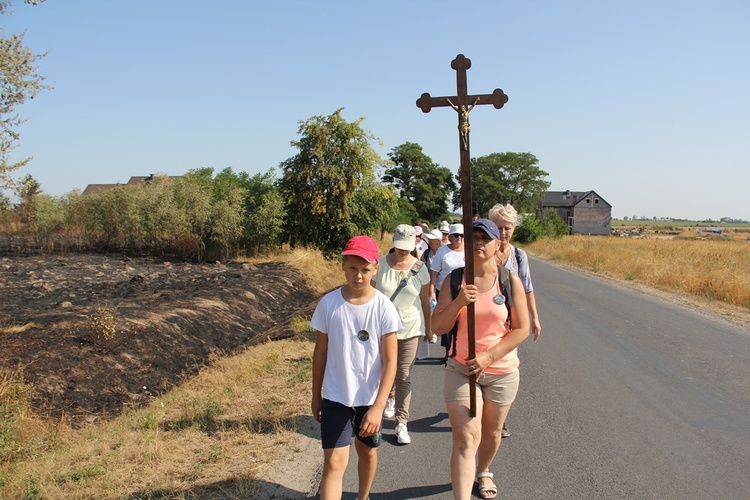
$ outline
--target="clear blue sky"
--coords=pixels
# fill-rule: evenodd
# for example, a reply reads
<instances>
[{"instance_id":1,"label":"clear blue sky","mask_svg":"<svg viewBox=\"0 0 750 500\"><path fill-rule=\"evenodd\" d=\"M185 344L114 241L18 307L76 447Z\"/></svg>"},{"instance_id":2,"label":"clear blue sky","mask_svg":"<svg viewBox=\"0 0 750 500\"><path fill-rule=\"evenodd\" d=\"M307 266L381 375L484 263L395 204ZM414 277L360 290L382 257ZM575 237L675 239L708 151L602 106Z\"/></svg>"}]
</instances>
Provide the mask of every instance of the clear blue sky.
<instances>
[{"instance_id":1,"label":"clear blue sky","mask_svg":"<svg viewBox=\"0 0 750 500\"><path fill-rule=\"evenodd\" d=\"M297 138L298 121L344 108L345 120L367 117L363 126L382 140L381 156L406 141L417 142L436 163L457 171L459 155L455 112L445 107L423 114L414 104L420 94L453 95L457 89L450 61L461 52L473 62L468 74L469 93L482 94L501 87L511 99L501 111L484 105L471 113L471 154L475 157L497 152L530 152L537 157L554 190L596 191L613 206L614 217L638 215L697 219L750 218L750 0L509 1L434 1L48 0L35 8L14 0L14 15L0 19L6 35L26 31L26 42L35 52L48 52L39 69L54 87L19 109L26 119L16 157L35 157L21 173L34 175L46 193L61 195L92 183L126 182L130 176L157 173L177 175L201 166L260 174L296 154L289 142Z\"/></svg>"}]
</instances>

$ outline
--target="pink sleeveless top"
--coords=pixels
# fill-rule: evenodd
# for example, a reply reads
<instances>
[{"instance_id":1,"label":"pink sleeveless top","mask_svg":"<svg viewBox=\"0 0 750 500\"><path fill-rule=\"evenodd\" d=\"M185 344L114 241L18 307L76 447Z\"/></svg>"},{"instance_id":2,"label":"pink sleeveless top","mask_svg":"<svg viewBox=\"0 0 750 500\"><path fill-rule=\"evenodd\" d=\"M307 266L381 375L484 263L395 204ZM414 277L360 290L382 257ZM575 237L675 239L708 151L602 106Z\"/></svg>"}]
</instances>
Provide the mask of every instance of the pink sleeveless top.
<instances>
[{"instance_id":1,"label":"pink sleeveless top","mask_svg":"<svg viewBox=\"0 0 750 500\"><path fill-rule=\"evenodd\" d=\"M498 295L504 298L497 277L495 285L486 292L478 294L475 306L475 347L477 353L485 352L498 343L510 331L506 325L508 314L508 309L505 303L497 304L494 299ZM463 307L457 318L458 325L456 351L456 360L464 365L468 357L468 342L467 307ZM504 357L496 360L485 369L485 373L500 375L514 372L520 364L516 348Z\"/></svg>"}]
</instances>

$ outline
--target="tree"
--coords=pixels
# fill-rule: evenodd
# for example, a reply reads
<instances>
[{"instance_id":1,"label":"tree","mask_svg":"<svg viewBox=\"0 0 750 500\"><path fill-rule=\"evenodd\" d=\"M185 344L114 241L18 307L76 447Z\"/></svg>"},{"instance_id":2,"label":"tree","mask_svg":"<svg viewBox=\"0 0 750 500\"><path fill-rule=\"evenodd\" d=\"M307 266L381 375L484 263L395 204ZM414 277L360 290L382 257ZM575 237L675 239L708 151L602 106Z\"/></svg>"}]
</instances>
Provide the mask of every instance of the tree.
<instances>
[{"instance_id":1,"label":"tree","mask_svg":"<svg viewBox=\"0 0 750 500\"><path fill-rule=\"evenodd\" d=\"M204 167L190 171L184 176L177 180L175 201L187 215L192 234L198 238L198 258L229 258L236 252L243 239L245 218L245 200L247 189L241 185L230 168L224 170L213 180L213 168Z\"/></svg>"},{"instance_id":2,"label":"tree","mask_svg":"<svg viewBox=\"0 0 750 500\"><path fill-rule=\"evenodd\" d=\"M42 90L52 88L43 84L45 77L38 74L36 63L46 54L35 54L24 45L24 34L6 37L0 27L0 190L7 189L15 185L12 173L27 164L32 158L26 158L12 163L10 153L16 146L19 136L17 129L24 121L16 111L17 107L25 103L27 99L32 99ZM9 15L12 0L0 1L0 15ZM25 0L25 3L35 5L44 0Z\"/></svg>"},{"instance_id":3,"label":"tree","mask_svg":"<svg viewBox=\"0 0 750 500\"><path fill-rule=\"evenodd\" d=\"M412 225L421 220L438 221L448 213L448 200L457 188L450 170L433 162L431 158L423 153L423 148L419 144L407 142L394 148L388 155L394 165L386 170L382 180L386 183L391 184L399 190L400 197L406 199L416 213L416 217L409 221Z\"/></svg>"},{"instance_id":4,"label":"tree","mask_svg":"<svg viewBox=\"0 0 750 500\"><path fill-rule=\"evenodd\" d=\"M549 207L546 212L542 214L541 223L541 232L542 236L548 237L556 239L561 237L570 233L570 227L564 222L555 209Z\"/></svg>"},{"instance_id":5,"label":"tree","mask_svg":"<svg viewBox=\"0 0 750 500\"><path fill-rule=\"evenodd\" d=\"M352 213L353 206L352 198L359 188L370 184L374 180L376 170L383 162L369 143L377 139L368 131L361 128L364 117L349 123L341 117L341 108L328 116L315 116L300 122L298 133L301 139L291 142L292 146L299 148L299 153L280 164L283 174L278 185L287 204L286 232L291 244L314 245L329 253L340 251L347 240L357 232L358 227Z\"/></svg>"},{"instance_id":6,"label":"tree","mask_svg":"<svg viewBox=\"0 0 750 500\"><path fill-rule=\"evenodd\" d=\"M34 210L34 206L35 198L42 192L40 183L29 174L28 174L17 184L16 193L20 201L19 205L21 217L21 222L25 223L29 222Z\"/></svg>"},{"instance_id":7,"label":"tree","mask_svg":"<svg viewBox=\"0 0 750 500\"><path fill-rule=\"evenodd\" d=\"M399 211L399 199L392 187L373 182L356 191L352 199L352 218L355 222L360 232L370 234L380 231L382 237L384 232L393 230L398 223Z\"/></svg>"},{"instance_id":8,"label":"tree","mask_svg":"<svg viewBox=\"0 0 750 500\"><path fill-rule=\"evenodd\" d=\"M0 212L5 212L9 211L10 207L10 199L5 195L1 192L0 193Z\"/></svg>"},{"instance_id":9,"label":"tree","mask_svg":"<svg viewBox=\"0 0 750 500\"><path fill-rule=\"evenodd\" d=\"M544 180L549 174L538 167L538 160L532 153L508 153L494 153L471 160L472 200L476 202L480 213L486 215L491 207L498 203L512 204L519 213L533 213L542 200L551 183ZM456 208L461 205L461 194L459 190L454 193L453 203Z\"/></svg>"},{"instance_id":10,"label":"tree","mask_svg":"<svg viewBox=\"0 0 750 500\"><path fill-rule=\"evenodd\" d=\"M532 243L542 236L542 228L541 223L535 214L529 214L523 216L520 223L516 228L514 232L514 239L517 243L526 244Z\"/></svg>"},{"instance_id":11,"label":"tree","mask_svg":"<svg viewBox=\"0 0 750 500\"><path fill-rule=\"evenodd\" d=\"M248 252L255 254L262 250L272 248L278 244L282 232L285 213L283 200L278 188L274 183L274 174L273 169L264 174L257 174L251 177L247 172L234 173L230 167L218 174L214 180L214 194L223 193L233 188L241 188L244 194L244 206L245 216L243 224L243 244Z\"/></svg>"}]
</instances>

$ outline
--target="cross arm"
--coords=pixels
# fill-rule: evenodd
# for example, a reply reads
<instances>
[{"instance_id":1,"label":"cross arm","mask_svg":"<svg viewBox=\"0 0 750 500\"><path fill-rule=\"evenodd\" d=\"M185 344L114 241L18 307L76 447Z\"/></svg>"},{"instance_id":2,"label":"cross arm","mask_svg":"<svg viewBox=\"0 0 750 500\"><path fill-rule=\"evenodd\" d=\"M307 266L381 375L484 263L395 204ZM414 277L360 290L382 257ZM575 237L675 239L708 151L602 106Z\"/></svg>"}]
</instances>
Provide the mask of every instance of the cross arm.
<instances>
[{"instance_id":1,"label":"cross arm","mask_svg":"<svg viewBox=\"0 0 750 500\"><path fill-rule=\"evenodd\" d=\"M502 108L504 104L508 102L508 96L500 89L495 89L492 94L472 95L466 96L465 100L470 105L476 103L477 105L486 104L491 104L497 109ZM449 100L455 104L459 105L457 97L431 97L429 93L423 93L420 98L416 101L416 105L426 114L434 107L446 107L451 106Z\"/></svg>"}]
</instances>

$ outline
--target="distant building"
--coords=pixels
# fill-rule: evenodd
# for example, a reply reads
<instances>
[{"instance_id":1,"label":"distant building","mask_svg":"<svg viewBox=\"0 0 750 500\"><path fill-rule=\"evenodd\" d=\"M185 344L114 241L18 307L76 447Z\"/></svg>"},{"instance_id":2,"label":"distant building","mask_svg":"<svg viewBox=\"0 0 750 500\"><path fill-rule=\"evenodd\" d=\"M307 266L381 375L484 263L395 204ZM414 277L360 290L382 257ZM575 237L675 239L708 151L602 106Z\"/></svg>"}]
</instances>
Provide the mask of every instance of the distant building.
<instances>
[{"instance_id":1,"label":"distant building","mask_svg":"<svg viewBox=\"0 0 750 500\"><path fill-rule=\"evenodd\" d=\"M554 209L561 218L571 229L571 234L611 235L611 212L612 206L602 198L594 191L576 192L568 191L548 191L541 205L542 212L546 212L550 208Z\"/></svg>"},{"instance_id":2,"label":"distant building","mask_svg":"<svg viewBox=\"0 0 750 500\"><path fill-rule=\"evenodd\" d=\"M81 194L84 195L98 193L112 189L123 184L119 183L114 184L89 184ZM125 185L128 186L140 186L145 185L153 181L155 177L153 173L147 176L132 176ZM180 176L169 176L170 179L178 178Z\"/></svg>"}]
</instances>

